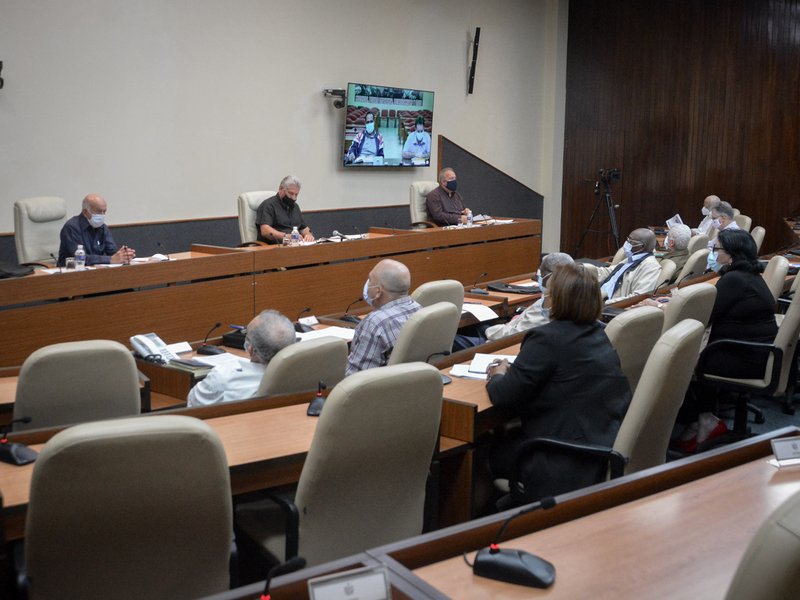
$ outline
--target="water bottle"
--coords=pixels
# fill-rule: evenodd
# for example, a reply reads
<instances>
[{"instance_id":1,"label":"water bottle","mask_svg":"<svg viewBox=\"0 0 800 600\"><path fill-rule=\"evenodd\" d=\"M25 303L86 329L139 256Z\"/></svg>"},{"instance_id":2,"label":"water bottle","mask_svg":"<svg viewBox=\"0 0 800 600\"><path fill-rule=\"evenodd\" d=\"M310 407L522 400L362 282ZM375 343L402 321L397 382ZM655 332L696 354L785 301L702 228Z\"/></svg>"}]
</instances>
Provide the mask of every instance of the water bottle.
<instances>
[{"instance_id":1,"label":"water bottle","mask_svg":"<svg viewBox=\"0 0 800 600\"><path fill-rule=\"evenodd\" d=\"M290 235L291 241L290 245L294 247L295 246L300 246L301 242L301 237L297 226L294 226Z\"/></svg>"},{"instance_id":2,"label":"water bottle","mask_svg":"<svg viewBox=\"0 0 800 600\"><path fill-rule=\"evenodd\" d=\"M467 210L467 227L472 227L473 225L473 214L471 210Z\"/></svg>"},{"instance_id":3,"label":"water bottle","mask_svg":"<svg viewBox=\"0 0 800 600\"><path fill-rule=\"evenodd\" d=\"M75 261L75 266L76 270L84 270L85 267L86 255L83 245L78 245L74 255Z\"/></svg>"}]
</instances>

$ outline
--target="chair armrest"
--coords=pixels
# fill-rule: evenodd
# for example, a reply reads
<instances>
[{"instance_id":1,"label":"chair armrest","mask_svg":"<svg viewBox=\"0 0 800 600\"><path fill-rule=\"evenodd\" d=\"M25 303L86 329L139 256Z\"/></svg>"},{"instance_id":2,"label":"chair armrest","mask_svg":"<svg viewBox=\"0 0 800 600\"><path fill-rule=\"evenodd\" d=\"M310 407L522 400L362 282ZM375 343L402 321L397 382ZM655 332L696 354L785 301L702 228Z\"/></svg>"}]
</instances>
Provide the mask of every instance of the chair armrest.
<instances>
[{"instance_id":1,"label":"chair armrest","mask_svg":"<svg viewBox=\"0 0 800 600\"><path fill-rule=\"evenodd\" d=\"M298 555L299 547L299 512L292 498L287 495L274 492L263 491L258 494L277 504L283 513L286 539L285 554L285 561Z\"/></svg>"},{"instance_id":2,"label":"chair armrest","mask_svg":"<svg viewBox=\"0 0 800 600\"><path fill-rule=\"evenodd\" d=\"M139 384L141 407L141 413L151 412L152 408L151 399L151 383L150 378L137 369L137 375L139 380Z\"/></svg>"},{"instance_id":3,"label":"chair armrest","mask_svg":"<svg viewBox=\"0 0 800 600\"><path fill-rule=\"evenodd\" d=\"M699 382L706 382L712 385L734 390L748 389L756 389L770 395L776 388L778 384L783 357L783 350L772 344L730 339L721 339L708 344L699 357L695 370L695 374ZM762 388L755 388L744 383L739 383L731 381L722 381L706 376L706 368L711 356L718 352L729 352L738 350L749 349L762 349L774 356L771 374L768 387Z\"/></svg>"},{"instance_id":4,"label":"chair armrest","mask_svg":"<svg viewBox=\"0 0 800 600\"><path fill-rule=\"evenodd\" d=\"M252 241L250 242L245 242L238 245L236 247L240 248L249 247L256 247L263 246L265 247L269 245L265 243L260 241Z\"/></svg>"},{"instance_id":5,"label":"chair armrest","mask_svg":"<svg viewBox=\"0 0 800 600\"><path fill-rule=\"evenodd\" d=\"M411 223L411 228L414 229L437 228L440 227L434 223L430 221L420 221Z\"/></svg>"}]
</instances>

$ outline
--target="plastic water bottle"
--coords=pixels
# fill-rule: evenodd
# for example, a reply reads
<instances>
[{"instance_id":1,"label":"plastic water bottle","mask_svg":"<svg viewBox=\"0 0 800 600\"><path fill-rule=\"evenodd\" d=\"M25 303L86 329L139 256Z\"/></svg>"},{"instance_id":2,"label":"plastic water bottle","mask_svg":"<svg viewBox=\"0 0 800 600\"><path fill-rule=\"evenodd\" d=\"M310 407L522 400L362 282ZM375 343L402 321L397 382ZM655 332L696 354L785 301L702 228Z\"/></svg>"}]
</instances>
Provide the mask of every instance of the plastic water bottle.
<instances>
[{"instance_id":1,"label":"plastic water bottle","mask_svg":"<svg viewBox=\"0 0 800 600\"><path fill-rule=\"evenodd\" d=\"M301 242L301 237L297 226L294 226L290 235L291 241L289 246L300 246Z\"/></svg>"},{"instance_id":2,"label":"plastic water bottle","mask_svg":"<svg viewBox=\"0 0 800 600\"><path fill-rule=\"evenodd\" d=\"M473 225L473 214L471 210L467 210L467 227L472 227Z\"/></svg>"},{"instance_id":3,"label":"plastic water bottle","mask_svg":"<svg viewBox=\"0 0 800 600\"><path fill-rule=\"evenodd\" d=\"M86 255L83 245L78 245L74 255L75 261L75 266L76 270L84 270L85 267Z\"/></svg>"}]
</instances>

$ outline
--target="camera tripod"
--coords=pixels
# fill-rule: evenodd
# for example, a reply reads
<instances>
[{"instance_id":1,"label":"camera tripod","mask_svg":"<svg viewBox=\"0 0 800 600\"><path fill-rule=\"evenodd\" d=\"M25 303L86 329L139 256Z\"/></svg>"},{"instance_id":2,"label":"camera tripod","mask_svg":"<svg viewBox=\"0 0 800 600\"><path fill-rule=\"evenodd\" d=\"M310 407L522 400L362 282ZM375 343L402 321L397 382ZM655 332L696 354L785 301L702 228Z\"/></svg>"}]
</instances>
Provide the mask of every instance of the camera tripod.
<instances>
[{"instance_id":1,"label":"camera tripod","mask_svg":"<svg viewBox=\"0 0 800 600\"><path fill-rule=\"evenodd\" d=\"M600 179L595 181L594 194L598 197L590 218L586 226L576 247L574 257L580 256L580 250L587 236L590 232L595 233L604 233L600 230L593 230L592 225L594 222L602 203L605 203L609 219L609 233L613 239L615 244L615 250L619 249L620 245L620 238L616 210L618 206L614 204L612 195L611 184L612 179L619 179L620 173L618 169L602 169L600 172ZM601 195L600 188L601 182L604 190Z\"/></svg>"}]
</instances>

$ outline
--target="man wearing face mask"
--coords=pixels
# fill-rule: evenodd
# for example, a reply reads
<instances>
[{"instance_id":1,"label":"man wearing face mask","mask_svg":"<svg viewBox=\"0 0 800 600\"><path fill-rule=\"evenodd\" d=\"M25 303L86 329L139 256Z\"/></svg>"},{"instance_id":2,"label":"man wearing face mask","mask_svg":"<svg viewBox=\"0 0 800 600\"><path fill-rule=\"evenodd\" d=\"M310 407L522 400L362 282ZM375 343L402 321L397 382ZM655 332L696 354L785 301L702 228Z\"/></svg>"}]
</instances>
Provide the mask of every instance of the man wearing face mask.
<instances>
[{"instance_id":1,"label":"man wearing face mask","mask_svg":"<svg viewBox=\"0 0 800 600\"><path fill-rule=\"evenodd\" d=\"M363 370L386 365L400 330L405 323L421 306L408 295L411 279L409 269L400 262L389 259L383 259L371 270L363 289L363 299L375 309L367 315L355 329L346 371L347 375Z\"/></svg>"},{"instance_id":2,"label":"man wearing face mask","mask_svg":"<svg viewBox=\"0 0 800 600\"><path fill-rule=\"evenodd\" d=\"M664 246L667 250L662 259L668 259L673 261L676 265L676 269L671 281L668 283L673 283L680 273L688 259L688 245L691 238L691 232L689 227L684 224L677 224L670 227L664 242Z\"/></svg>"},{"instance_id":3,"label":"man wearing face mask","mask_svg":"<svg viewBox=\"0 0 800 600\"><path fill-rule=\"evenodd\" d=\"M707 270L719 271L719 265L716 263L717 255L714 249L717 238L719 232L725 230L729 231L740 230L739 226L734 219L734 211L732 206L728 202L722 201L711 211L711 226L708 245L709 253L707 261Z\"/></svg>"},{"instance_id":4,"label":"man wearing face mask","mask_svg":"<svg viewBox=\"0 0 800 600\"><path fill-rule=\"evenodd\" d=\"M369 163L373 162L375 157L384 157L384 141L383 137L377 130L374 112L368 111L365 115L365 127L357 134L352 143L345 158L345 162L349 163L358 162L365 162Z\"/></svg>"},{"instance_id":5,"label":"man wearing face mask","mask_svg":"<svg viewBox=\"0 0 800 600\"><path fill-rule=\"evenodd\" d=\"M457 191L457 178L453 168L447 167L440 171L438 176L439 186L428 194L426 200L426 205L429 216L433 222L440 226L466 223L469 209L464 206L463 199Z\"/></svg>"},{"instance_id":6,"label":"man wearing face mask","mask_svg":"<svg viewBox=\"0 0 800 600\"><path fill-rule=\"evenodd\" d=\"M720 204L721 200L717 195L709 195L704 199L703 206L701 210L703 216L702 220L696 229L692 229L692 235L709 235L712 228L712 222L711 211Z\"/></svg>"},{"instance_id":7,"label":"man wearing face mask","mask_svg":"<svg viewBox=\"0 0 800 600\"><path fill-rule=\"evenodd\" d=\"M418 116L415 122L415 131L411 132L406 140L403 148L402 157L405 159L420 158L429 159L431 150L431 138L429 133L424 130L424 120L422 116Z\"/></svg>"},{"instance_id":8,"label":"man wearing face mask","mask_svg":"<svg viewBox=\"0 0 800 600\"><path fill-rule=\"evenodd\" d=\"M297 227L304 240L308 242L314 241L314 237L305 222L296 201L300 192L301 182L293 175L288 175L281 180L277 195L263 201L257 211L256 219L257 239L268 244L279 244L283 242L283 238L290 235L293 227Z\"/></svg>"},{"instance_id":9,"label":"man wearing face mask","mask_svg":"<svg viewBox=\"0 0 800 600\"><path fill-rule=\"evenodd\" d=\"M127 263L135 257L135 251L125 246L118 248L109 229L105 223L105 217L107 210L107 203L100 195L90 194L83 199L82 206L82 212L68 220L64 225L60 233L60 243L58 265L63 266L67 258L74 256L78 245L82 245L86 253L86 265L117 263Z\"/></svg>"},{"instance_id":10,"label":"man wearing face mask","mask_svg":"<svg viewBox=\"0 0 800 600\"><path fill-rule=\"evenodd\" d=\"M607 302L614 302L624 298L636 295L654 292L655 288L663 282L659 281L661 266L653 254L656 244L655 234L647 228L639 228L630 233L623 247L627 259L621 263L607 267L598 267L597 271L602 293Z\"/></svg>"}]
</instances>

